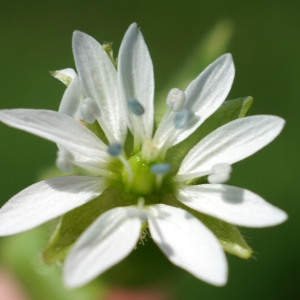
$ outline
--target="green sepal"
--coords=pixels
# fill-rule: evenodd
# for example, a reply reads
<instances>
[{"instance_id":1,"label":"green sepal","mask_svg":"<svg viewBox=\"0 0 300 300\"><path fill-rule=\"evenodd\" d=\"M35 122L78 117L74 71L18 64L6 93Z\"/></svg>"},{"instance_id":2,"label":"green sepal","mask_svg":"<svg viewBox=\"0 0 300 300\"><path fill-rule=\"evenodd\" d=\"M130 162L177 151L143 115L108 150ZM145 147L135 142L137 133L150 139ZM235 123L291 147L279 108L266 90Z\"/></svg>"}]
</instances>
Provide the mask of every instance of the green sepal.
<instances>
[{"instance_id":1,"label":"green sepal","mask_svg":"<svg viewBox=\"0 0 300 300\"><path fill-rule=\"evenodd\" d=\"M72 77L65 74L60 71L49 71L50 75L51 75L55 78L59 80L64 84L67 86L71 83L72 79Z\"/></svg>"},{"instance_id":2,"label":"green sepal","mask_svg":"<svg viewBox=\"0 0 300 300\"><path fill-rule=\"evenodd\" d=\"M113 53L112 42L104 42L102 46L104 50L105 50L109 57L115 67L116 69L117 67L117 62L113 55Z\"/></svg>"},{"instance_id":3,"label":"green sepal","mask_svg":"<svg viewBox=\"0 0 300 300\"><path fill-rule=\"evenodd\" d=\"M93 200L65 214L61 217L43 251L43 259L46 264L52 264L64 260L73 244L88 226L97 218L106 211L118 206L124 206L123 200L121 200L120 193L117 189L111 188L107 188L100 196Z\"/></svg>"},{"instance_id":4,"label":"green sepal","mask_svg":"<svg viewBox=\"0 0 300 300\"><path fill-rule=\"evenodd\" d=\"M239 257L243 259L247 259L251 257L253 250L249 246L244 239L237 226L228 223L207 215L203 214L192 209L186 206L177 200L173 194L166 194L163 199L163 203L172 206L181 208L189 212L197 218L212 231L219 241L225 251L229 253Z\"/></svg>"},{"instance_id":5,"label":"green sepal","mask_svg":"<svg viewBox=\"0 0 300 300\"><path fill-rule=\"evenodd\" d=\"M220 220L213 217L208 216L195 211L190 212L195 216L213 232L220 242L224 250L229 253L237 256L243 259L249 259L252 255L253 251L246 242L240 232L237 226L228 223Z\"/></svg>"},{"instance_id":6,"label":"green sepal","mask_svg":"<svg viewBox=\"0 0 300 300\"><path fill-rule=\"evenodd\" d=\"M238 118L244 117L251 106L253 99L252 97L245 97L236 99L225 101L217 111L213 114L193 133L186 139L177 145L169 149L166 156L166 160L172 167L172 174L176 173L183 159L190 150L202 139L207 135L221 126L225 124Z\"/></svg>"}]
</instances>

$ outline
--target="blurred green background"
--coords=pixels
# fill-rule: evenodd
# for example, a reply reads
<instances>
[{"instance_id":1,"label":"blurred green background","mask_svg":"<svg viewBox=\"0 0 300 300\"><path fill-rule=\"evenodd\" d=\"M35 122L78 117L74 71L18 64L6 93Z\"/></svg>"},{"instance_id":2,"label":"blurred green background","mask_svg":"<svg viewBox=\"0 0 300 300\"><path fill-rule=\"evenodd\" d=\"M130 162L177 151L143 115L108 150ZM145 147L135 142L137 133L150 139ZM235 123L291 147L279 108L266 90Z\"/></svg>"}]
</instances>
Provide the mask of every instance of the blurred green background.
<instances>
[{"instance_id":1,"label":"blurred green background","mask_svg":"<svg viewBox=\"0 0 300 300\"><path fill-rule=\"evenodd\" d=\"M187 273L174 267L149 243L140 250L142 257L149 264L144 273L159 274L161 268L170 268L163 278L163 286L170 289L174 299L300 299L300 219L299 182L299 162L300 58L300 2L296 0L279 1L257 0L247 1L223 0L148 1L144 0L112 1L8 1L0 0L0 108L41 108L57 110L64 88L57 80L51 78L48 71L74 66L71 47L72 32L76 29L86 32L100 42L112 40L116 55L125 31L132 22L138 22L147 43L154 64L156 91L160 91L185 63L201 40L219 21L224 20L225 31L234 28L234 34L227 50L233 54L236 70L236 77L228 100L244 96L254 96L254 103L249 114L271 114L280 116L288 120L284 131L274 142L252 157L235 165L232 177L229 184L247 188L288 212L289 220L284 224L273 228L259 229L242 229L243 234L255 252L254 258L246 261L228 255L229 269L229 281L225 287L217 288L197 280ZM56 156L56 146L37 137L0 125L1 149L0 188L0 200L2 204L19 191L36 181L38 173L53 163ZM44 276L43 280L47 282L45 275L33 275L30 264L22 268L23 276L18 273L19 264L14 259L10 262L7 248L9 243L13 244L13 237L0 239L0 264L20 276L24 289L35 299L49 299L32 293L35 287L30 287L30 279L39 281L33 276ZM75 299L82 291L72 291L72 296L57 295L56 299ZM24 248L16 246L21 254L30 246L30 238L23 238ZM51 282L50 288L45 282L45 290L56 292L56 283ZM108 276L104 276L109 283L121 284ZM46 243L43 236L39 247ZM27 269L28 281L23 280ZM84 296L77 299L93 299ZM103 283L100 278L98 282L101 287Z\"/></svg>"}]
</instances>

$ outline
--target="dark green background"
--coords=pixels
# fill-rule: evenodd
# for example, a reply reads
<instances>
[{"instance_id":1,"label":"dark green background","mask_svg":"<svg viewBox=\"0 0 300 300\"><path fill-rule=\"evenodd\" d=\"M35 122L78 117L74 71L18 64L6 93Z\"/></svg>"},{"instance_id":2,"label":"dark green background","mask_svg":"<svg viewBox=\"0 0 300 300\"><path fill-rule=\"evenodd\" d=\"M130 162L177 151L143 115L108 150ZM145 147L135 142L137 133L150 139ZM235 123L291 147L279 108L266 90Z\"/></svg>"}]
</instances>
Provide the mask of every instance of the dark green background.
<instances>
[{"instance_id":1,"label":"dark green background","mask_svg":"<svg viewBox=\"0 0 300 300\"><path fill-rule=\"evenodd\" d=\"M274 114L286 119L287 123L283 133L270 145L252 157L235 165L230 184L248 188L289 213L289 221L277 227L264 229L243 229L243 233L255 251L255 259L244 261L228 255L230 271L227 287L218 288L202 283L183 271L180 278L172 288L179 299L300 299L300 227L299 214L300 210L299 191L299 157L300 61L300 1L248 1L220 0L202 1L184 0L148 1L144 0L112 1L0 1L0 108L43 108L56 110L65 87L50 76L48 71L74 66L71 48L72 31L76 29L86 32L100 41L113 41L116 54L123 35L131 22L137 22L147 42L154 64L157 89L162 88L167 81L185 61L202 36L208 32L217 21L227 18L235 22L235 34L229 49L233 56L236 67L236 77L229 99L250 95L254 97L254 104L249 114ZM36 181L37 172L55 161L56 146L37 137L0 125L1 146L0 169L0 200L3 204L14 194Z\"/></svg>"}]
</instances>

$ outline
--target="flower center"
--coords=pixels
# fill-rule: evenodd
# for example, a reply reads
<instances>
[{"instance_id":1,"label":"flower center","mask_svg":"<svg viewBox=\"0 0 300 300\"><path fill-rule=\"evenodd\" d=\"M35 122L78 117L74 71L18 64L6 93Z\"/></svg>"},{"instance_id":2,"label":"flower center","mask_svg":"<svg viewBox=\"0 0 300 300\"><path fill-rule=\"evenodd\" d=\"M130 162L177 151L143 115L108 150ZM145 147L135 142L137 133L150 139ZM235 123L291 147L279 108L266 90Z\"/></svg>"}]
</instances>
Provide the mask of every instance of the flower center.
<instances>
[{"instance_id":1,"label":"flower center","mask_svg":"<svg viewBox=\"0 0 300 300\"><path fill-rule=\"evenodd\" d=\"M153 162L149 163L145 161L140 153L136 155L131 157L127 162L127 167L125 163L122 171L122 180L125 187L124 192L125 192L124 196L129 198L130 201L136 201L136 199L143 199L145 205L150 205L160 203L162 202L163 190L166 186L167 181L164 181L165 177L170 171L170 165L167 163L161 163ZM131 173L128 177L128 167L130 167Z\"/></svg>"},{"instance_id":2,"label":"flower center","mask_svg":"<svg viewBox=\"0 0 300 300\"><path fill-rule=\"evenodd\" d=\"M131 182L128 177L127 169L123 167L122 176L123 181L126 187L126 192L134 194L138 196L147 196L155 193L156 189L156 176L151 171L151 166L144 161L139 154L131 157L128 161L128 163L132 171L133 175Z\"/></svg>"}]
</instances>

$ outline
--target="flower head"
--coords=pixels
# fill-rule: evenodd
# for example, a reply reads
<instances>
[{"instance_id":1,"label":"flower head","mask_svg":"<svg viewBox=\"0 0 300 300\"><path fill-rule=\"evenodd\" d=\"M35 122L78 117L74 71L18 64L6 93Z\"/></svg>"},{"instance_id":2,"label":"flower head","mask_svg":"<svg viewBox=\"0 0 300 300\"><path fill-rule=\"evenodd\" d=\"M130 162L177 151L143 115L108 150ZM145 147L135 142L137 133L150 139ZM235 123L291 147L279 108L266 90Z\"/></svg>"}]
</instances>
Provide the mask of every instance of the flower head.
<instances>
[{"instance_id":1,"label":"flower head","mask_svg":"<svg viewBox=\"0 0 300 300\"><path fill-rule=\"evenodd\" d=\"M166 97L167 109L154 134L154 81L152 61L142 35L136 24L132 24L127 31L120 47L117 68L113 59L95 39L77 30L73 37L73 49L77 72L71 69L57 71L52 74L67 85L58 111L24 109L0 110L0 120L8 125L27 131L56 143L59 148L56 163L57 167L68 173L75 165L89 174L82 176L66 176L38 182L22 191L7 202L0 211L0 235L9 235L27 230L68 212L98 197L111 187L119 192L110 209L106 209L84 232L75 243L65 262L64 273L66 286L73 287L83 285L123 259L133 250L144 229L148 227L153 240L172 263L186 270L198 278L214 285L225 285L227 278L227 262L219 240L201 218L210 218L239 226L258 227L272 226L282 222L288 217L283 211L269 204L259 196L247 190L222 184L229 179L233 164L251 155L272 141L281 132L285 121L279 117L263 115L236 119L209 133L190 149L183 159L179 158L186 141L201 124L220 108L230 90L234 77L234 65L230 54L223 55L206 68L184 91L174 87ZM175 145L179 150L172 154Z\"/></svg>"}]
</instances>

